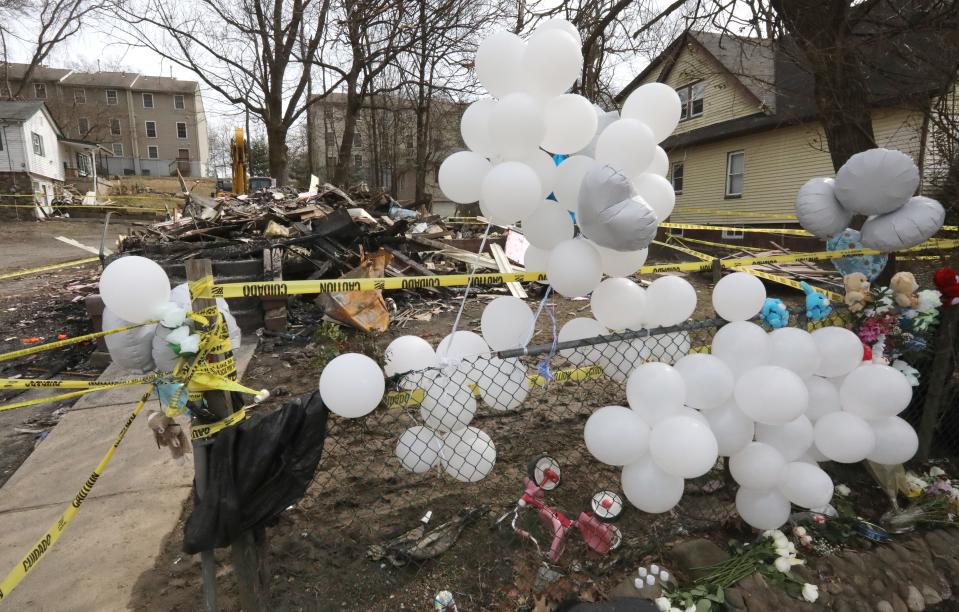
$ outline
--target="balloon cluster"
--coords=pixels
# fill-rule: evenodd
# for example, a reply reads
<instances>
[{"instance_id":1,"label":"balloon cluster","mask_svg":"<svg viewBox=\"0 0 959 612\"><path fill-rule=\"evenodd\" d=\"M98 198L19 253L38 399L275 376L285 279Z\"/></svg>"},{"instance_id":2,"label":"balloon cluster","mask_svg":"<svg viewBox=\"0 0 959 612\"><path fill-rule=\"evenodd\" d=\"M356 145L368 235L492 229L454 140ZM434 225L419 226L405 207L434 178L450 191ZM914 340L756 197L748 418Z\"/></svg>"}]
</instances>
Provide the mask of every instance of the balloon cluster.
<instances>
[{"instance_id":1,"label":"balloon cluster","mask_svg":"<svg viewBox=\"0 0 959 612\"><path fill-rule=\"evenodd\" d=\"M774 529L787 522L792 504L807 508L820 508L830 502L834 484L816 462L830 460L849 464L866 459L883 464L897 464L912 458L918 447L918 437L910 425L896 415L907 407L913 390L901 372L887 365L863 362L863 346L855 333L841 327L824 327L811 333L797 328L782 328L767 332L749 320L761 311L766 297L762 283L746 273L735 273L720 280L712 295L714 310L729 322L714 335L710 354L688 354L672 364L647 362L635 368L626 380L627 407L607 406L592 413L583 431L588 450L601 462L622 467L622 487L627 498L640 510L652 513L666 512L681 500L685 479L700 477L712 469L720 457L728 457L730 473L740 486L736 499L737 510L747 523L759 529Z\"/></svg>"},{"instance_id":2,"label":"balloon cluster","mask_svg":"<svg viewBox=\"0 0 959 612\"><path fill-rule=\"evenodd\" d=\"M580 36L575 27L565 19L551 19L537 28L526 41L504 30L494 33L480 44L475 59L476 74L491 96L470 104L461 119L461 132L468 149L446 157L439 170L439 185L446 196L457 204L479 202L481 211L493 224L508 225L520 222L530 245L526 255L526 269L545 271L554 290L567 297L583 297L598 286L603 276L627 276L642 266L656 226L670 214L676 201L673 188L665 178L669 159L658 144L674 130L682 113L679 97L671 87L658 83L641 86L625 102L622 113L604 111L580 95L565 93L580 75L583 61ZM583 235L576 239L573 217L577 216ZM557 167L553 155L566 157Z\"/></svg>"},{"instance_id":3,"label":"balloon cluster","mask_svg":"<svg viewBox=\"0 0 959 612\"><path fill-rule=\"evenodd\" d=\"M861 229L861 242L865 247L885 252L890 252L915 246L931 237L941 228L945 218L945 211L938 201L922 196L913 196L919 184L919 171L911 157L899 151L877 148L854 154L839 170L835 178L816 177L804 184L797 194L795 205L798 221L809 232L823 239L829 239L844 231L855 213L868 216Z\"/></svg>"}]
</instances>

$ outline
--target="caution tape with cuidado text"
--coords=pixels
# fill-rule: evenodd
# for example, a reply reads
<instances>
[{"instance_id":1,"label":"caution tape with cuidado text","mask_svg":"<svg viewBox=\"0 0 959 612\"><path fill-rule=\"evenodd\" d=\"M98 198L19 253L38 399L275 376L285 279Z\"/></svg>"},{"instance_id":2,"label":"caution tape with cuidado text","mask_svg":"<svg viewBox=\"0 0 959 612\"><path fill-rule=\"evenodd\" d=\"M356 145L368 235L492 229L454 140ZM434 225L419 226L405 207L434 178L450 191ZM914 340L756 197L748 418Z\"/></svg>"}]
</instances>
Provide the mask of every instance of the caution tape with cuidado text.
<instances>
[{"instance_id":1,"label":"caution tape with cuidado text","mask_svg":"<svg viewBox=\"0 0 959 612\"><path fill-rule=\"evenodd\" d=\"M152 393L152 388L145 392L121 428L115 440L90 476L82 486L73 500L59 518L21 559L0 583L0 601L7 597L36 566L51 549L74 519L83 503L97 482L137 416Z\"/></svg>"},{"instance_id":2,"label":"caution tape with cuidado text","mask_svg":"<svg viewBox=\"0 0 959 612\"><path fill-rule=\"evenodd\" d=\"M143 323L131 325L102 331L79 336L9 352L0 354L0 361L8 360L30 355L41 352L88 341L94 340L101 337L134 329L156 323L156 321L151 321Z\"/></svg>"}]
</instances>

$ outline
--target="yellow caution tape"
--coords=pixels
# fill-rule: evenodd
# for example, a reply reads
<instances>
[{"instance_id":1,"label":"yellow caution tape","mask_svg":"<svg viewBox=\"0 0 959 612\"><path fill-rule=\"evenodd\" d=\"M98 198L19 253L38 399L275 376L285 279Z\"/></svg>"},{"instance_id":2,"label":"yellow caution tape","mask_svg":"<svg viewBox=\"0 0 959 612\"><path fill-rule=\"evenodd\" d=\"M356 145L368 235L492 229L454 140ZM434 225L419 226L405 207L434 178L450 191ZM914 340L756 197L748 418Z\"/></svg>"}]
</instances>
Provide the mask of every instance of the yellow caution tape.
<instances>
[{"instance_id":1,"label":"yellow caution tape","mask_svg":"<svg viewBox=\"0 0 959 612\"><path fill-rule=\"evenodd\" d=\"M682 238L674 237L685 243L690 243L699 244L732 250L755 251L759 251L763 249L732 244L727 244L714 242L698 239L683 236Z\"/></svg>"},{"instance_id":2,"label":"yellow caution tape","mask_svg":"<svg viewBox=\"0 0 959 612\"><path fill-rule=\"evenodd\" d=\"M216 390L231 391L255 395L260 391L252 389L226 377L210 374L203 372L195 372L188 384L189 391L194 392L212 391Z\"/></svg>"},{"instance_id":3,"label":"yellow caution tape","mask_svg":"<svg viewBox=\"0 0 959 612\"><path fill-rule=\"evenodd\" d=\"M32 389L51 388L74 389L92 389L96 388L126 386L152 383L163 374L152 374L145 376L130 379L116 380L61 380L39 379L18 379L0 378L0 390L7 389Z\"/></svg>"},{"instance_id":4,"label":"yellow caution tape","mask_svg":"<svg viewBox=\"0 0 959 612\"><path fill-rule=\"evenodd\" d=\"M756 228L748 227L694 224L665 222L660 224L660 227L676 229L705 230L724 230L735 229L738 231L758 233L766 233L805 236L813 236L807 230L794 229L764 228Z\"/></svg>"},{"instance_id":5,"label":"yellow caution tape","mask_svg":"<svg viewBox=\"0 0 959 612\"><path fill-rule=\"evenodd\" d=\"M777 213L768 213L737 211L730 211L706 209L694 208L680 208L674 209L673 214L684 214L688 213L743 217L769 218L795 220L798 218L794 215Z\"/></svg>"},{"instance_id":6,"label":"yellow caution tape","mask_svg":"<svg viewBox=\"0 0 959 612\"><path fill-rule=\"evenodd\" d=\"M781 276L768 273L750 268L735 268L738 270L752 275L761 278L780 284L802 290L800 282ZM831 301L840 303L844 301L844 296L834 292L810 285L814 290L827 296Z\"/></svg>"},{"instance_id":7,"label":"yellow caution tape","mask_svg":"<svg viewBox=\"0 0 959 612\"><path fill-rule=\"evenodd\" d=\"M34 569L59 539L62 534L74 519L81 506L99 479L136 417L142 409L152 392L152 387L141 398L123 425L114 442L93 472L83 485L73 500L60 517L22 558L0 583L0 601L9 596L30 571Z\"/></svg>"},{"instance_id":8,"label":"yellow caution tape","mask_svg":"<svg viewBox=\"0 0 959 612\"><path fill-rule=\"evenodd\" d=\"M214 423L207 424L191 427L191 440L197 440L209 438L226 428L237 424L243 421L250 416L247 407L244 407L225 418Z\"/></svg>"},{"instance_id":9,"label":"yellow caution tape","mask_svg":"<svg viewBox=\"0 0 959 612\"><path fill-rule=\"evenodd\" d=\"M673 243L676 238L670 237L667 242L653 241L654 244L666 247L685 253L703 261L707 264L699 264L702 269L709 269L713 261L717 259L716 257Z\"/></svg>"},{"instance_id":10,"label":"yellow caution tape","mask_svg":"<svg viewBox=\"0 0 959 612\"><path fill-rule=\"evenodd\" d=\"M0 208L22 208L33 209L38 207L45 208L64 209L71 208L95 210L99 209L130 210L150 212L161 212L168 213L170 209L164 208L112 205L84 205L46 204L36 203L38 204L0 204Z\"/></svg>"},{"instance_id":11,"label":"yellow caution tape","mask_svg":"<svg viewBox=\"0 0 959 612\"><path fill-rule=\"evenodd\" d=\"M156 323L158 321L150 321L145 323L132 325L88 334L22 349L6 353L0 354L0 361L8 360L62 347L93 340L104 336L122 332L148 325Z\"/></svg>"},{"instance_id":12,"label":"yellow caution tape","mask_svg":"<svg viewBox=\"0 0 959 612\"><path fill-rule=\"evenodd\" d=\"M68 393L27 400L0 405L0 412L26 407L56 402L82 396L87 394L124 386L123 384L110 385L85 389Z\"/></svg>"},{"instance_id":13,"label":"yellow caution tape","mask_svg":"<svg viewBox=\"0 0 959 612\"><path fill-rule=\"evenodd\" d=\"M35 274L67 267L76 266L99 261L99 257L92 257L75 260L54 264L0 274L0 280Z\"/></svg>"}]
</instances>

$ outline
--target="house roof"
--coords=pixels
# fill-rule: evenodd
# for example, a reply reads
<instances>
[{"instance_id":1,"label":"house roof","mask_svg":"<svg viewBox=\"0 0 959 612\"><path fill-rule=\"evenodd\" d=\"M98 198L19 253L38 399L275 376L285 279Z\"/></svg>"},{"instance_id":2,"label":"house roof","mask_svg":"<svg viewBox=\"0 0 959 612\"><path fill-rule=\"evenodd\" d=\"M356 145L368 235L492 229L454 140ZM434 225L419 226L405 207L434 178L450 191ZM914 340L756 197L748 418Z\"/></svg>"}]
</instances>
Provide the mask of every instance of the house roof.
<instances>
[{"instance_id":1,"label":"house roof","mask_svg":"<svg viewBox=\"0 0 959 612\"><path fill-rule=\"evenodd\" d=\"M43 81L50 82L59 80L73 71L68 69L56 68L40 65L35 68L31 76L32 81ZM29 64L9 62L7 66L8 75L11 80L21 80L29 67Z\"/></svg>"},{"instance_id":2,"label":"house roof","mask_svg":"<svg viewBox=\"0 0 959 612\"><path fill-rule=\"evenodd\" d=\"M43 101L0 101L0 120L25 121L35 115L37 111L45 109Z\"/></svg>"},{"instance_id":3,"label":"house roof","mask_svg":"<svg viewBox=\"0 0 959 612\"><path fill-rule=\"evenodd\" d=\"M138 74L126 72L98 72L94 73L78 72L73 72L65 77L62 82L64 85L81 87L84 86L130 88L137 79Z\"/></svg>"},{"instance_id":4,"label":"house roof","mask_svg":"<svg viewBox=\"0 0 959 612\"><path fill-rule=\"evenodd\" d=\"M176 92L181 93L194 93L198 87L197 81L182 80L169 77L141 75L132 82L131 88L136 91Z\"/></svg>"},{"instance_id":5,"label":"house roof","mask_svg":"<svg viewBox=\"0 0 959 612\"><path fill-rule=\"evenodd\" d=\"M196 81L184 80L168 77L143 75L135 72L123 72L109 71L87 72L43 66L36 66L30 80L40 82L61 81L65 86L85 87L106 87L129 88L139 91L174 92L181 93L194 93L199 85ZM21 80L30 65L12 62L7 64L9 79L14 80Z\"/></svg>"}]
</instances>

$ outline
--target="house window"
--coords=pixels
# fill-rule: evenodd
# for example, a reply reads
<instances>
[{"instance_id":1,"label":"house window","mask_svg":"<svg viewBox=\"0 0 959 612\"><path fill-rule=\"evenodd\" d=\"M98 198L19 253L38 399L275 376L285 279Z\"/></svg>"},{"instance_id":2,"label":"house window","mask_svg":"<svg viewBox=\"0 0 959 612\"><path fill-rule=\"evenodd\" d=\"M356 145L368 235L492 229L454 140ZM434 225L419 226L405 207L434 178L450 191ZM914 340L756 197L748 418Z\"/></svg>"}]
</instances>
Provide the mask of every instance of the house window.
<instances>
[{"instance_id":1,"label":"house window","mask_svg":"<svg viewBox=\"0 0 959 612\"><path fill-rule=\"evenodd\" d=\"M704 108L704 101L705 83L702 81L676 89L681 101L681 120L691 119L702 115Z\"/></svg>"},{"instance_id":2,"label":"house window","mask_svg":"<svg viewBox=\"0 0 959 612\"><path fill-rule=\"evenodd\" d=\"M158 159L159 157L158 146L154 145L150 145L148 148L148 159Z\"/></svg>"},{"instance_id":3,"label":"house window","mask_svg":"<svg viewBox=\"0 0 959 612\"><path fill-rule=\"evenodd\" d=\"M39 99L47 99L47 91L45 83L35 83L34 86L35 93L35 97Z\"/></svg>"},{"instance_id":4,"label":"house window","mask_svg":"<svg viewBox=\"0 0 959 612\"><path fill-rule=\"evenodd\" d=\"M742 239L744 236L744 231L740 228L728 228L722 230L722 238L727 239Z\"/></svg>"},{"instance_id":5,"label":"house window","mask_svg":"<svg viewBox=\"0 0 959 612\"><path fill-rule=\"evenodd\" d=\"M326 131L325 136L325 141L326 147L335 147L336 143L335 142L335 133L332 131ZM335 166L335 161L334 164Z\"/></svg>"},{"instance_id":6,"label":"house window","mask_svg":"<svg viewBox=\"0 0 959 612\"><path fill-rule=\"evenodd\" d=\"M180 160L189 160L190 156L189 149L185 148L179 148L178 151L177 158Z\"/></svg>"},{"instance_id":7,"label":"house window","mask_svg":"<svg viewBox=\"0 0 959 612\"><path fill-rule=\"evenodd\" d=\"M118 157L122 157L124 153L123 147L123 143L113 143L112 145L113 155Z\"/></svg>"},{"instance_id":8,"label":"house window","mask_svg":"<svg viewBox=\"0 0 959 612\"><path fill-rule=\"evenodd\" d=\"M354 165L357 167L361 167L363 162L363 160L362 155L356 154L358 155L354 155Z\"/></svg>"},{"instance_id":9,"label":"house window","mask_svg":"<svg viewBox=\"0 0 959 612\"><path fill-rule=\"evenodd\" d=\"M74 100L76 104L85 104L86 100L85 89L74 89Z\"/></svg>"},{"instance_id":10,"label":"house window","mask_svg":"<svg viewBox=\"0 0 959 612\"><path fill-rule=\"evenodd\" d=\"M106 101L107 105L118 105L118 94L116 90L106 90Z\"/></svg>"},{"instance_id":11,"label":"house window","mask_svg":"<svg viewBox=\"0 0 959 612\"><path fill-rule=\"evenodd\" d=\"M157 130L155 121L146 121L145 126L146 136L149 138L157 138Z\"/></svg>"},{"instance_id":12,"label":"house window","mask_svg":"<svg viewBox=\"0 0 959 612\"><path fill-rule=\"evenodd\" d=\"M676 162L672 164L671 181L675 194L681 194L683 190L684 168L684 162Z\"/></svg>"},{"instance_id":13,"label":"house window","mask_svg":"<svg viewBox=\"0 0 959 612\"><path fill-rule=\"evenodd\" d=\"M184 95L174 95L174 106L175 110L183 110L185 107Z\"/></svg>"},{"instance_id":14,"label":"house window","mask_svg":"<svg viewBox=\"0 0 959 612\"><path fill-rule=\"evenodd\" d=\"M727 153L727 170L725 194L727 198L733 198L740 197L743 192L744 166L744 151L735 151Z\"/></svg>"},{"instance_id":15,"label":"house window","mask_svg":"<svg viewBox=\"0 0 959 612\"><path fill-rule=\"evenodd\" d=\"M354 132L353 141L353 146L356 147L361 147L362 145L362 137L360 133L358 132Z\"/></svg>"},{"instance_id":16,"label":"house window","mask_svg":"<svg viewBox=\"0 0 959 612\"><path fill-rule=\"evenodd\" d=\"M89 122L87 118L78 118L78 129L80 137L85 136L89 131Z\"/></svg>"},{"instance_id":17,"label":"house window","mask_svg":"<svg viewBox=\"0 0 959 612\"><path fill-rule=\"evenodd\" d=\"M187 139L187 126L185 122L176 122L176 133L178 139Z\"/></svg>"},{"instance_id":18,"label":"house window","mask_svg":"<svg viewBox=\"0 0 959 612\"><path fill-rule=\"evenodd\" d=\"M142 96L143 108L154 108L154 98L152 93L143 93Z\"/></svg>"},{"instance_id":19,"label":"house window","mask_svg":"<svg viewBox=\"0 0 959 612\"><path fill-rule=\"evenodd\" d=\"M44 155L44 149L43 140L40 134L34 133L36 132L31 132L32 140L33 151L35 155L43 157Z\"/></svg>"},{"instance_id":20,"label":"house window","mask_svg":"<svg viewBox=\"0 0 959 612\"><path fill-rule=\"evenodd\" d=\"M111 135L121 135L120 119L111 119Z\"/></svg>"}]
</instances>

